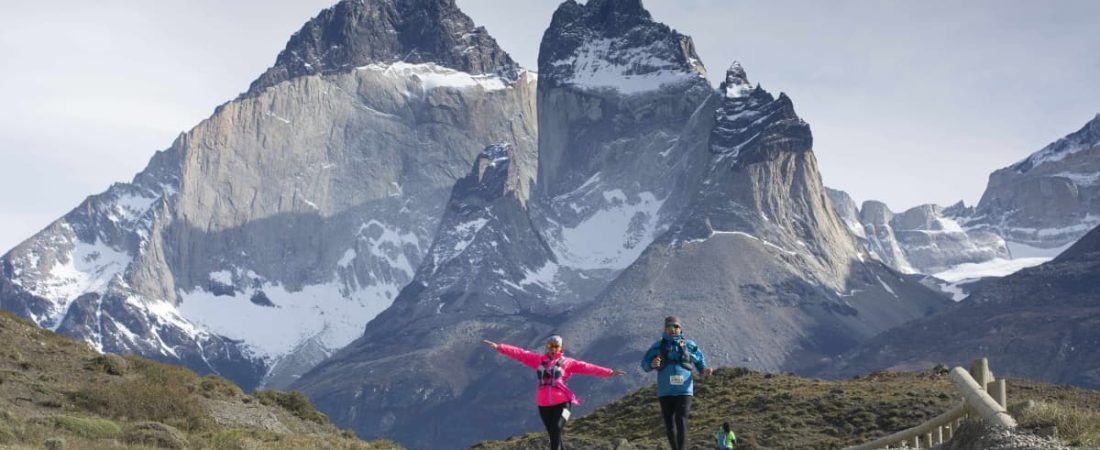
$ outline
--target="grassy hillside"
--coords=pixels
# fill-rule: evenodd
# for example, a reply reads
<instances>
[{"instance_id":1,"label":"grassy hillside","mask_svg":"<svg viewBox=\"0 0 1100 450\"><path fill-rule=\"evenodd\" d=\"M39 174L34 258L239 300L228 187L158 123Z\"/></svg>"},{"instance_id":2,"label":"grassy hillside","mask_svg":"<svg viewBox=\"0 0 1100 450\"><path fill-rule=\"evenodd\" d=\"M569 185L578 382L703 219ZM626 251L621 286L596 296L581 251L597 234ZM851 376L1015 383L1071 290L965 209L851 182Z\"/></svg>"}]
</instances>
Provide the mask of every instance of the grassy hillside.
<instances>
[{"instance_id":1,"label":"grassy hillside","mask_svg":"<svg viewBox=\"0 0 1100 450\"><path fill-rule=\"evenodd\" d=\"M41 329L6 312L0 312L0 447L88 449L130 448L279 449L332 449L367 450L400 448L389 442L362 442L350 433L337 429L299 393L264 391L246 396L233 384L219 377L200 377L189 370L140 358L98 354L86 345Z\"/></svg>"},{"instance_id":2,"label":"grassy hillside","mask_svg":"<svg viewBox=\"0 0 1100 450\"><path fill-rule=\"evenodd\" d=\"M692 449L713 449L712 436L725 421L730 423L744 449L833 449L874 439L918 424L947 410L959 401L945 370L931 370L920 373L881 373L843 381L826 381L795 376L766 374L740 369L718 369L710 379L697 382L695 402L688 422ZM654 388L650 387L631 394L571 423L566 430L566 442L571 448L635 450L667 448ZM1017 415L1024 428L1061 424L1062 434L1073 433L1067 441L1091 448L1100 432L1100 392L1019 380L1008 380L1010 404L1033 400L1039 406ZM472 448L480 450L544 449L544 433L531 433L504 441L486 442ZM1071 421L1079 430L1064 430Z\"/></svg>"}]
</instances>

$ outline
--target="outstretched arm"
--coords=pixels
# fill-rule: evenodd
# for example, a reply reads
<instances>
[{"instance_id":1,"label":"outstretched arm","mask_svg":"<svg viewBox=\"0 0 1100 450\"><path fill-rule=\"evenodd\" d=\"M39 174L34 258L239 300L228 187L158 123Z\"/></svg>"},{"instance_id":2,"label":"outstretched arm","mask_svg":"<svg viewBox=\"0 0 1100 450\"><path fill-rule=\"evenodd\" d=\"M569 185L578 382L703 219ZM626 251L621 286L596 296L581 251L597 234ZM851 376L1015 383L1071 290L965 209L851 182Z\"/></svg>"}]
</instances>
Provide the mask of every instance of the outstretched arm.
<instances>
[{"instance_id":1,"label":"outstretched arm","mask_svg":"<svg viewBox=\"0 0 1100 450\"><path fill-rule=\"evenodd\" d=\"M496 350L501 354L517 361L533 369L537 368L541 362L542 356L525 350L521 348L505 344L497 344Z\"/></svg>"},{"instance_id":2,"label":"outstretched arm","mask_svg":"<svg viewBox=\"0 0 1100 450\"><path fill-rule=\"evenodd\" d=\"M570 359L567 370L572 373L580 375L585 375L601 377L621 376L626 373L618 370L614 370L597 365L574 359Z\"/></svg>"}]
</instances>

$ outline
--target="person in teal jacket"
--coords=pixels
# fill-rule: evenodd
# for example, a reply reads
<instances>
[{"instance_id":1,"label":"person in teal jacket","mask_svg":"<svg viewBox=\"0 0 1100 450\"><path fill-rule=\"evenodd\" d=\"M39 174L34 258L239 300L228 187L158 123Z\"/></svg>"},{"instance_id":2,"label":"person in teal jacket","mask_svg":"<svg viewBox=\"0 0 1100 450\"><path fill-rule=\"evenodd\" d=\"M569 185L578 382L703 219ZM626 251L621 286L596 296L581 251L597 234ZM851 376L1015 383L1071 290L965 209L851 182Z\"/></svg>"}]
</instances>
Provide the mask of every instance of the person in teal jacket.
<instances>
[{"instance_id":1,"label":"person in teal jacket","mask_svg":"<svg viewBox=\"0 0 1100 450\"><path fill-rule=\"evenodd\" d=\"M685 450L687 446L687 420L693 396L693 368L697 370L705 377L711 374L712 369L706 367L704 355L694 341L684 338L680 320L671 316L665 319L665 328L663 337L651 346L642 358L641 365L644 371L658 370L657 392L668 439L672 450Z\"/></svg>"}]
</instances>

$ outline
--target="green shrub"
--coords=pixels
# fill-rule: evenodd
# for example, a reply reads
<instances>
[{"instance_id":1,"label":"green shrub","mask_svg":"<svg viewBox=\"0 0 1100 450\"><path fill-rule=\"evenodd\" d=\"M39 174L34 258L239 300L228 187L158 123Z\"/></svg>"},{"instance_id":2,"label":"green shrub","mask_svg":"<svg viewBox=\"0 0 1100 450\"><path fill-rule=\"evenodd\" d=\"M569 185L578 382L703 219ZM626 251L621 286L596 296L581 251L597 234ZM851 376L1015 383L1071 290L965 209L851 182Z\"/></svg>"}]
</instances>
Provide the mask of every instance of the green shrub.
<instances>
[{"instance_id":1,"label":"green shrub","mask_svg":"<svg viewBox=\"0 0 1100 450\"><path fill-rule=\"evenodd\" d=\"M130 365L127 360L119 355L107 353L108 354L99 355L89 360L84 364L87 370L105 373L112 375L121 376L126 374Z\"/></svg>"},{"instance_id":2,"label":"green shrub","mask_svg":"<svg viewBox=\"0 0 1100 450\"><path fill-rule=\"evenodd\" d=\"M203 396L210 398L217 398L221 397L238 398L244 394L239 387L230 381L218 376L212 375L208 375L201 380L200 385L200 390Z\"/></svg>"},{"instance_id":3,"label":"green shrub","mask_svg":"<svg viewBox=\"0 0 1100 450\"><path fill-rule=\"evenodd\" d=\"M16 439L16 433L14 427L10 424L6 422L0 421L0 444L6 444L14 442Z\"/></svg>"},{"instance_id":4,"label":"green shrub","mask_svg":"<svg viewBox=\"0 0 1100 450\"><path fill-rule=\"evenodd\" d=\"M101 439L114 438L120 435L121 429L117 424L109 420L96 418L90 418L56 415L45 418L45 422L49 423L55 428L67 431L78 436L91 439Z\"/></svg>"},{"instance_id":5,"label":"green shrub","mask_svg":"<svg viewBox=\"0 0 1100 450\"><path fill-rule=\"evenodd\" d=\"M305 395L297 391L288 392L274 391L257 391L254 395L262 404L270 406L279 406L293 414L293 415L302 419L320 424L324 424L328 423L327 416L317 411L305 396Z\"/></svg>"},{"instance_id":6,"label":"green shrub","mask_svg":"<svg viewBox=\"0 0 1100 450\"><path fill-rule=\"evenodd\" d=\"M128 428L123 438L126 443L133 445L140 445L171 449L181 449L188 448L189 444L185 435L177 429L168 425L157 422L140 422Z\"/></svg>"}]
</instances>

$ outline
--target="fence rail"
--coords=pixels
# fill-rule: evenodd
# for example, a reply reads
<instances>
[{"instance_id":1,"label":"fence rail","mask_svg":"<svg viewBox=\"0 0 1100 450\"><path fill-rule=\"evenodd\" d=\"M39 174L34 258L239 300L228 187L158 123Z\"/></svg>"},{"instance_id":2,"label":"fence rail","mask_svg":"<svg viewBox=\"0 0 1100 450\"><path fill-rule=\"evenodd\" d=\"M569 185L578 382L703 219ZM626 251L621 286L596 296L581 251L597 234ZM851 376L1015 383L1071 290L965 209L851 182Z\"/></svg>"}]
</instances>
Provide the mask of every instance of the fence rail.
<instances>
[{"instance_id":1,"label":"fence rail","mask_svg":"<svg viewBox=\"0 0 1100 450\"><path fill-rule=\"evenodd\" d=\"M859 445L847 447L843 450L873 450L906 447L911 448L930 448L951 439L963 420L972 416L976 416L993 425L1010 428L1016 427L1016 422L1006 410L1007 404L1006 385L1004 379L996 380L989 368L987 358L975 359L969 372L961 367L956 367L951 370L950 377L956 388L963 395L959 404L944 413L917 426Z\"/></svg>"}]
</instances>

